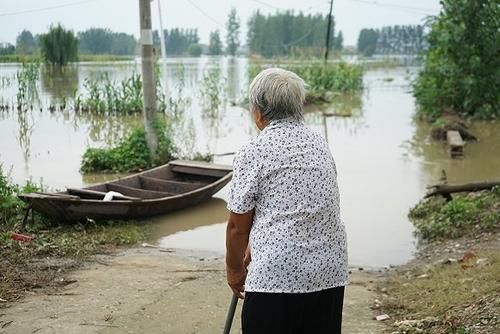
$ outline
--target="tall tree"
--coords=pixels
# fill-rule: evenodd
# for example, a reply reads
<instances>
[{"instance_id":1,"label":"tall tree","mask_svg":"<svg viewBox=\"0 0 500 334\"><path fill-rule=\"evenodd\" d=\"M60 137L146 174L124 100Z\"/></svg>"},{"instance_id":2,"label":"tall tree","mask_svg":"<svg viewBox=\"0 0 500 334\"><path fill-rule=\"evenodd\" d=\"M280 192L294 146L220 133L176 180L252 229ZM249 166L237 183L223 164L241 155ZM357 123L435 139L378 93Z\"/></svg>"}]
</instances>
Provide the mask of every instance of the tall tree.
<instances>
[{"instance_id":1,"label":"tall tree","mask_svg":"<svg viewBox=\"0 0 500 334\"><path fill-rule=\"evenodd\" d=\"M414 94L419 105L419 113L428 118L434 119L438 117L444 112L453 112L467 117L484 118L500 117L500 37L499 26L500 8L498 0L441 0L442 9L438 17L432 24L428 39L429 47L425 55L424 66L414 83Z\"/></svg>"},{"instance_id":2,"label":"tall tree","mask_svg":"<svg viewBox=\"0 0 500 334\"><path fill-rule=\"evenodd\" d=\"M378 36L378 32L374 29L362 29L359 34L357 47L359 52L366 56L371 56L375 53L377 44Z\"/></svg>"},{"instance_id":3,"label":"tall tree","mask_svg":"<svg viewBox=\"0 0 500 334\"><path fill-rule=\"evenodd\" d=\"M223 51L223 48L218 29L214 31L210 32L209 44L208 49L208 54L211 55L221 55Z\"/></svg>"},{"instance_id":4,"label":"tall tree","mask_svg":"<svg viewBox=\"0 0 500 334\"><path fill-rule=\"evenodd\" d=\"M31 54L36 53L36 52L38 48L38 42L31 32L28 30L24 30L17 36L16 41L16 53L19 54Z\"/></svg>"},{"instance_id":5,"label":"tall tree","mask_svg":"<svg viewBox=\"0 0 500 334\"><path fill-rule=\"evenodd\" d=\"M240 44L239 38L240 30L239 32L240 26L240 20L238 16L235 8L232 8L228 16L228 19L226 25L226 45L227 51L230 55L234 56L236 53Z\"/></svg>"},{"instance_id":6,"label":"tall tree","mask_svg":"<svg viewBox=\"0 0 500 334\"><path fill-rule=\"evenodd\" d=\"M44 60L52 65L62 66L71 61L76 61L78 58L78 40L72 31L64 29L59 23L57 26L51 26L47 34L40 34L40 42L41 52Z\"/></svg>"}]
</instances>

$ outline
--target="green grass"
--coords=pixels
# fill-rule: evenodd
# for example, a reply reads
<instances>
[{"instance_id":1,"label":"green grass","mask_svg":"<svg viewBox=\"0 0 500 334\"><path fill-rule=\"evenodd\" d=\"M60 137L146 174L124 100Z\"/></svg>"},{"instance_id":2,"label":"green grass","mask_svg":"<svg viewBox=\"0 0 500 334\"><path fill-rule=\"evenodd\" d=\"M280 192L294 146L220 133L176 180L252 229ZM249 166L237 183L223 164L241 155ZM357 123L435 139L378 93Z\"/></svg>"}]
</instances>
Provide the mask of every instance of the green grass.
<instances>
[{"instance_id":1,"label":"green grass","mask_svg":"<svg viewBox=\"0 0 500 334\"><path fill-rule=\"evenodd\" d=\"M249 66L249 77L251 80L261 71L267 67L272 66L281 67L296 73L306 82L306 104L319 104L331 102L335 96L344 93L352 93L361 91L363 88L363 70L361 66L349 64L344 62L329 63L325 65L321 62L317 61L310 61L308 62L292 62L276 63L272 65L265 65L260 62L252 62Z\"/></svg>"},{"instance_id":2,"label":"green grass","mask_svg":"<svg viewBox=\"0 0 500 334\"><path fill-rule=\"evenodd\" d=\"M149 168L155 165L160 165L172 160L177 150L172 140L171 136L172 132L168 125L164 122L157 121L155 127L158 138L158 151L159 161L152 161L146 140L146 136L144 128L138 128L132 131L131 134L119 142L117 146L110 148L88 148L82 157L81 166L82 173L103 172L128 172L141 170Z\"/></svg>"},{"instance_id":3,"label":"green grass","mask_svg":"<svg viewBox=\"0 0 500 334\"><path fill-rule=\"evenodd\" d=\"M468 233L486 231L495 229L500 226L500 186L493 189L494 190L466 194L454 195L453 200L447 202L442 198L438 197L434 197L422 201L410 210L409 217L414 224L419 235L426 239L432 240L450 238L456 238L464 235Z\"/></svg>"},{"instance_id":4,"label":"green grass","mask_svg":"<svg viewBox=\"0 0 500 334\"><path fill-rule=\"evenodd\" d=\"M78 57L78 61L83 62L95 62L116 61L125 61L134 60L136 56L132 55L120 55L100 54L96 55L92 54L80 54Z\"/></svg>"},{"instance_id":5,"label":"green grass","mask_svg":"<svg viewBox=\"0 0 500 334\"><path fill-rule=\"evenodd\" d=\"M0 63L14 63L33 62L40 62L40 58L41 59L39 55L22 55L13 54L9 55L0 55Z\"/></svg>"},{"instance_id":6,"label":"green grass","mask_svg":"<svg viewBox=\"0 0 500 334\"><path fill-rule=\"evenodd\" d=\"M99 55L81 54L77 57L79 62L95 62L118 61L129 61L135 59L135 55L111 55L105 54ZM22 55L13 54L9 55L0 55L0 63L19 63L26 62L41 61L39 55Z\"/></svg>"}]
</instances>

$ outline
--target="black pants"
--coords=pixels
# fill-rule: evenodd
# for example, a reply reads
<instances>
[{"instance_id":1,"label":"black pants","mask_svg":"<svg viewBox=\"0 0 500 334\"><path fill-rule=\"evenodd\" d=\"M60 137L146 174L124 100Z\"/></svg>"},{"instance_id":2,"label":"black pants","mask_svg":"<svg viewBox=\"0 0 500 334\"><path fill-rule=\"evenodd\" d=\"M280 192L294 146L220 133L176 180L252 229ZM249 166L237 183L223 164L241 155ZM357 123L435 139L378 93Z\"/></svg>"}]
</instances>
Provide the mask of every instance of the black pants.
<instances>
[{"instance_id":1,"label":"black pants","mask_svg":"<svg viewBox=\"0 0 500 334\"><path fill-rule=\"evenodd\" d=\"M243 334L317 334L341 334L342 313L344 293L344 286L330 289L309 293L270 293L246 292L242 312L242 324Z\"/></svg>"}]
</instances>

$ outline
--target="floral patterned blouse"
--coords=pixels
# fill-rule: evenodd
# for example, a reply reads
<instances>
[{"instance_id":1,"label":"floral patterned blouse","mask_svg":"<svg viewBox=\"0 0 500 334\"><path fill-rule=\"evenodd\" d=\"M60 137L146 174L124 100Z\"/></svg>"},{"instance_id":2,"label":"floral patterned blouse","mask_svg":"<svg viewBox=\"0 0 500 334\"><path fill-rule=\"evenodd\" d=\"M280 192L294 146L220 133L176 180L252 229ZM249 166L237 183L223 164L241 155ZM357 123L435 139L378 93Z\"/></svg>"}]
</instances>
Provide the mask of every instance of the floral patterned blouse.
<instances>
[{"instance_id":1,"label":"floral patterned blouse","mask_svg":"<svg viewBox=\"0 0 500 334\"><path fill-rule=\"evenodd\" d=\"M335 162L324 139L318 134L307 128L303 123L287 119L272 122L253 140L239 151L234 160L234 172L228 205L228 209L235 213L245 213L255 208L255 213L250 234L250 245L252 258L245 284L245 291L258 292L304 293L318 291L347 284L347 252L345 228L340 216L339 197Z\"/></svg>"}]
</instances>

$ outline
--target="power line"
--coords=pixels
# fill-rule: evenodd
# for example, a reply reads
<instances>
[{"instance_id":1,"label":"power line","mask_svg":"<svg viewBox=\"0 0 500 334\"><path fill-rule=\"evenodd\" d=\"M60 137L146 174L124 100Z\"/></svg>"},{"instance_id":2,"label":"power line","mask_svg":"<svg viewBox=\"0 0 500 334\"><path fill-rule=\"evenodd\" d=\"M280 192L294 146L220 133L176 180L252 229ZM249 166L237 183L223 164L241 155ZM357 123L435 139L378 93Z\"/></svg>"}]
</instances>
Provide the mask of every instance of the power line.
<instances>
[{"instance_id":1,"label":"power line","mask_svg":"<svg viewBox=\"0 0 500 334\"><path fill-rule=\"evenodd\" d=\"M211 16L204 10L196 4L191 0L187 0L188 2L200 12L209 19L216 24L221 27L224 27L224 25L222 24L217 20Z\"/></svg>"},{"instance_id":2,"label":"power line","mask_svg":"<svg viewBox=\"0 0 500 334\"><path fill-rule=\"evenodd\" d=\"M61 8L74 6L86 3L97 1L98 0L81 0L83 1L78 1L59 5L53 6L45 7L34 9L25 10L12 12L2 13L0 13L0 17L11 16L21 15L22 14L33 13Z\"/></svg>"},{"instance_id":3,"label":"power line","mask_svg":"<svg viewBox=\"0 0 500 334\"><path fill-rule=\"evenodd\" d=\"M416 7L402 5L390 3L385 3L373 0L351 0L349 1L356 2L371 5L382 7L391 7L396 9L400 9L410 11L417 12L420 14L426 14L430 15L432 14L428 12L433 12L436 10L428 8Z\"/></svg>"},{"instance_id":4,"label":"power line","mask_svg":"<svg viewBox=\"0 0 500 334\"><path fill-rule=\"evenodd\" d=\"M435 9L402 5L391 3L386 3L378 1L372 0L349 0L351 1L371 5L382 7L391 7L396 9L400 9L410 11L431 15L429 12L435 12ZM252 0L252 1L260 4L269 8L280 10L287 10L286 8L282 8L274 5L268 2L260 0Z\"/></svg>"},{"instance_id":5,"label":"power line","mask_svg":"<svg viewBox=\"0 0 500 334\"><path fill-rule=\"evenodd\" d=\"M276 10L284 9L279 7L278 7L263 1L257 0L251 0L253 1L260 4L273 9L278 9Z\"/></svg>"}]
</instances>

